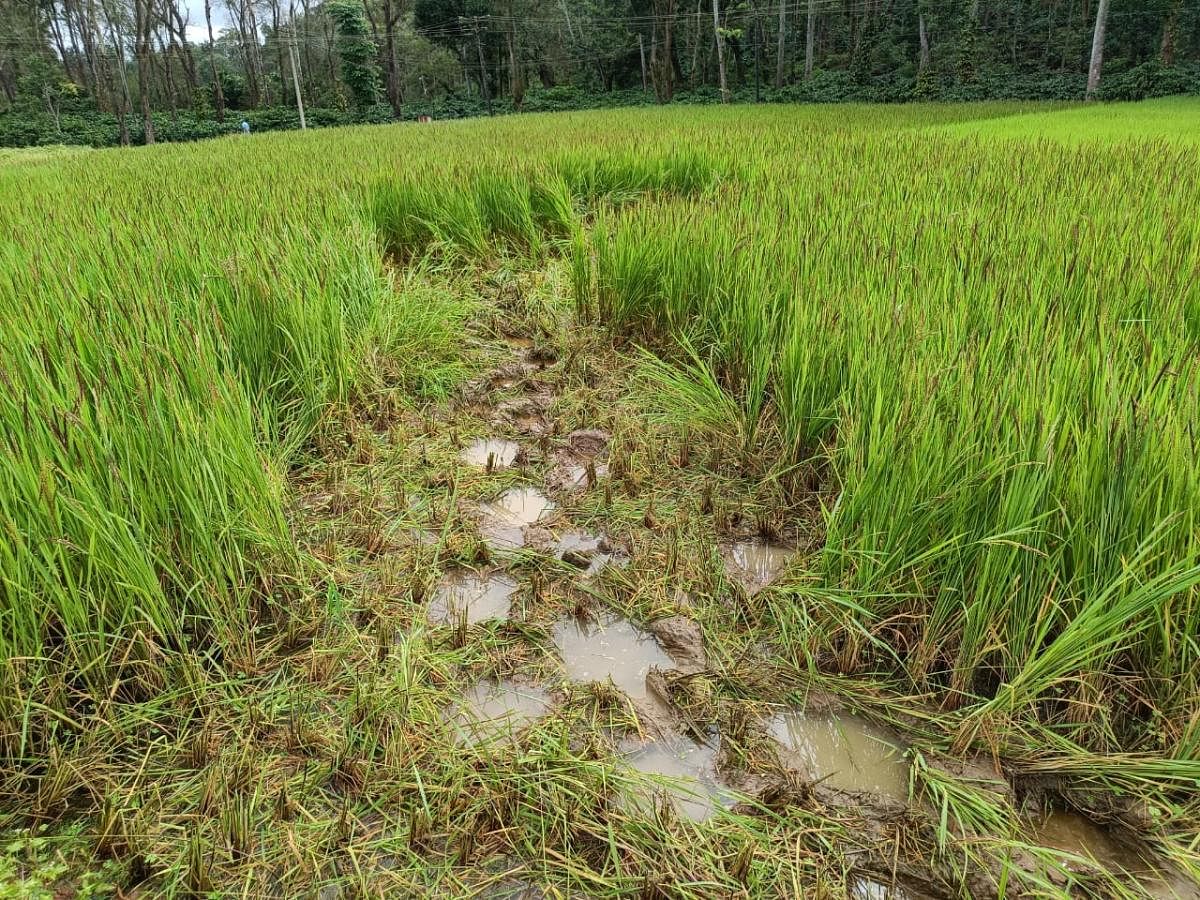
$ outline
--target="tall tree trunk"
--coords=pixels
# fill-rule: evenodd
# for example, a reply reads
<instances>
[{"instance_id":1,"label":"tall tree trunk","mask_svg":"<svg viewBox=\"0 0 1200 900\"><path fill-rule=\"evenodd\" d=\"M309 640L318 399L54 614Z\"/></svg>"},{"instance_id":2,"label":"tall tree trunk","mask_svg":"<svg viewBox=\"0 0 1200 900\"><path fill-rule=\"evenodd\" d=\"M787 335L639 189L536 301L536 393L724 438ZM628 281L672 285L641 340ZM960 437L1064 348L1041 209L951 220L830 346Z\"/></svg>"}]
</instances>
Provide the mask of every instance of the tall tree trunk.
<instances>
[{"instance_id":1,"label":"tall tree trunk","mask_svg":"<svg viewBox=\"0 0 1200 900\"><path fill-rule=\"evenodd\" d=\"M517 41L514 23L510 19L510 23L505 35L506 39L509 67L510 93L514 107L520 108L525 90L522 70L518 58Z\"/></svg>"},{"instance_id":2,"label":"tall tree trunk","mask_svg":"<svg viewBox=\"0 0 1200 900\"><path fill-rule=\"evenodd\" d=\"M124 37L119 27L115 25L116 20L108 7L104 5L103 10L108 26L110 42L115 49L117 58L116 62L119 82L121 86L121 103L118 117L119 129L119 140L121 146L129 146L131 142L128 124L128 118L132 107L127 76Z\"/></svg>"},{"instance_id":3,"label":"tall tree trunk","mask_svg":"<svg viewBox=\"0 0 1200 900\"><path fill-rule=\"evenodd\" d=\"M721 97L721 102L727 104L730 98L728 89L725 62L725 48L724 37L720 23L719 0L712 0L713 18L719 76L719 86Z\"/></svg>"},{"instance_id":4,"label":"tall tree trunk","mask_svg":"<svg viewBox=\"0 0 1200 900\"><path fill-rule=\"evenodd\" d=\"M1175 32L1181 4L1178 0L1171 9L1164 23L1162 37L1160 45L1160 59L1163 65L1167 67L1175 66Z\"/></svg>"},{"instance_id":5,"label":"tall tree trunk","mask_svg":"<svg viewBox=\"0 0 1200 900\"><path fill-rule=\"evenodd\" d=\"M815 29L816 17L815 0L808 0L806 31L806 47L804 77L807 82L812 76L814 61Z\"/></svg>"},{"instance_id":6,"label":"tall tree trunk","mask_svg":"<svg viewBox=\"0 0 1200 900\"><path fill-rule=\"evenodd\" d=\"M395 33L398 29L402 11L401 4L395 0L383 0L383 17L385 30L384 41L386 88L388 101L396 118L400 118L402 114L402 101L396 49Z\"/></svg>"},{"instance_id":7,"label":"tall tree trunk","mask_svg":"<svg viewBox=\"0 0 1200 900\"><path fill-rule=\"evenodd\" d=\"M676 8L675 4L676 0L653 0L654 24L651 53L651 69L657 100L661 103L669 102L673 96L675 80L675 70L673 40L673 28Z\"/></svg>"},{"instance_id":8,"label":"tall tree trunk","mask_svg":"<svg viewBox=\"0 0 1200 900\"><path fill-rule=\"evenodd\" d=\"M116 98L115 86L112 81L104 47L103 35L96 15L95 0L86 0L86 12L85 31L89 35L88 42L93 48L93 63L97 88L98 107L103 111L116 112L119 108ZM103 85L103 99L101 95L101 85Z\"/></svg>"},{"instance_id":9,"label":"tall tree trunk","mask_svg":"<svg viewBox=\"0 0 1200 900\"><path fill-rule=\"evenodd\" d=\"M159 44L159 55L164 75L165 88L169 104L172 124L177 124L177 92L171 69L171 55L166 44L163 39L161 33L156 33ZM153 45L150 50L153 52Z\"/></svg>"},{"instance_id":10,"label":"tall tree trunk","mask_svg":"<svg viewBox=\"0 0 1200 900\"><path fill-rule=\"evenodd\" d=\"M63 8L68 36L77 56L78 70L83 88L94 98L98 108L103 108L96 76L96 72L93 52L82 12L73 0L63 0ZM78 57L82 51L82 58Z\"/></svg>"},{"instance_id":11,"label":"tall tree trunk","mask_svg":"<svg viewBox=\"0 0 1200 900\"><path fill-rule=\"evenodd\" d=\"M523 102L525 87L524 75L519 44L519 36L517 32L517 18L513 0L509 0L507 5L508 23L505 33L507 49L510 87L510 94L514 107L519 109Z\"/></svg>"},{"instance_id":12,"label":"tall tree trunk","mask_svg":"<svg viewBox=\"0 0 1200 900\"><path fill-rule=\"evenodd\" d=\"M189 103L194 103L198 88L198 81L195 62L187 35L187 29L176 0L164 0L166 15L164 20L171 39L170 43L172 51L179 61L185 80L189 97Z\"/></svg>"},{"instance_id":13,"label":"tall tree trunk","mask_svg":"<svg viewBox=\"0 0 1200 900\"><path fill-rule=\"evenodd\" d=\"M644 39L643 35L639 31L638 39L641 74L642 92L646 93L648 89L647 69Z\"/></svg>"},{"instance_id":14,"label":"tall tree trunk","mask_svg":"<svg viewBox=\"0 0 1200 900\"><path fill-rule=\"evenodd\" d=\"M281 93L281 103L285 101L287 92L285 85L284 48L282 33L282 22L281 9L279 0L271 0L270 4L273 34L275 39L276 61Z\"/></svg>"},{"instance_id":15,"label":"tall tree trunk","mask_svg":"<svg viewBox=\"0 0 1200 900\"><path fill-rule=\"evenodd\" d=\"M211 0L204 0L204 8L209 44L209 56L213 85L217 120L223 123L225 115L225 100L216 62L215 42L212 24L211 7Z\"/></svg>"},{"instance_id":16,"label":"tall tree trunk","mask_svg":"<svg viewBox=\"0 0 1200 900\"><path fill-rule=\"evenodd\" d=\"M261 104L267 106L272 105L272 96L270 83L266 76L262 53L262 47L259 41L259 30L255 8L251 0L246 0L245 6L248 11L249 24L248 35L252 61L257 70L257 77L261 93Z\"/></svg>"},{"instance_id":17,"label":"tall tree trunk","mask_svg":"<svg viewBox=\"0 0 1200 900\"><path fill-rule=\"evenodd\" d=\"M775 88L780 88L784 85L785 75L786 31L786 16L787 0L779 0L778 13L778 27L775 84Z\"/></svg>"},{"instance_id":18,"label":"tall tree trunk","mask_svg":"<svg viewBox=\"0 0 1200 900\"><path fill-rule=\"evenodd\" d=\"M1088 100L1094 99L1100 84L1105 37L1109 7L1109 0L1099 0L1096 16L1087 85L1087 92L1086 96Z\"/></svg>"},{"instance_id":19,"label":"tall tree trunk","mask_svg":"<svg viewBox=\"0 0 1200 900\"><path fill-rule=\"evenodd\" d=\"M134 50L137 67L139 98L144 130L144 143L148 145L155 143L155 132L151 113L150 96L151 36L152 28L151 19L150 0L134 0L135 28Z\"/></svg>"},{"instance_id":20,"label":"tall tree trunk","mask_svg":"<svg viewBox=\"0 0 1200 900\"><path fill-rule=\"evenodd\" d=\"M324 45L326 49L326 59L330 84L332 88L336 90L339 84L335 64L335 54L333 50L335 46L335 37L333 31L331 17L324 15L320 17L323 23L324 39Z\"/></svg>"},{"instance_id":21,"label":"tall tree trunk","mask_svg":"<svg viewBox=\"0 0 1200 900\"><path fill-rule=\"evenodd\" d=\"M919 72L923 72L929 67L931 58L929 41L923 11L918 16L919 56Z\"/></svg>"},{"instance_id":22,"label":"tall tree trunk","mask_svg":"<svg viewBox=\"0 0 1200 900\"><path fill-rule=\"evenodd\" d=\"M256 108L261 105L261 94L252 42L247 14L248 0L225 0L231 12L235 12L236 16L234 23L243 59L248 99L251 107Z\"/></svg>"},{"instance_id":23,"label":"tall tree trunk","mask_svg":"<svg viewBox=\"0 0 1200 900\"><path fill-rule=\"evenodd\" d=\"M62 33L62 27L57 7L52 4L49 13L50 30L53 36L55 45L67 79L76 84L81 86L85 83L77 72L74 63L78 61L73 53L68 54Z\"/></svg>"},{"instance_id":24,"label":"tall tree trunk","mask_svg":"<svg viewBox=\"0 0 1200 900\"><path fill-rule=\"evenodd\" d=\"M703 22L703 0L697 0L697 4L694 23L694 35L692 60L688 82L690 89L695 89L698 82L697 78L699 69L699 55Z\"/></svg>"},{"instance_id":25,"label":"tall tree trunk","mask_svg":"<svg viewBox=\"0 0 1200 900\"><path fill-rule=\"evenodd\" d=\"M316 70L313 66L311 48L310 31L312 20L309 0L301 0L304 16L305 27L303 32L302 61L302 72L306 73L309 79L315 78ZM291 14L291 21L295 23L295 14L294 3L290 6ZM311 100L312 94L310 90L306 96ZM304 85L302 81L302 90Z\"/></svg>"}]
</instances>

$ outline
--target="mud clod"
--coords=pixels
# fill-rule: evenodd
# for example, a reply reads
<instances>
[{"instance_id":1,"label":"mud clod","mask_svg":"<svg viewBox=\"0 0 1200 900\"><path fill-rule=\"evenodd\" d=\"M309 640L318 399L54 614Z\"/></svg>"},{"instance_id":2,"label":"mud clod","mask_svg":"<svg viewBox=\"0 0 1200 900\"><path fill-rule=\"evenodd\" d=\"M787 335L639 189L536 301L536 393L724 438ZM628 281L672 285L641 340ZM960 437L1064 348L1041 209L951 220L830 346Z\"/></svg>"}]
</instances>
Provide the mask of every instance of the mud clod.
<instances>
[{"instance_id":1,"label":"mud clod","mask_svg":"<svg viewBox=\"0 0 1200 900\"><path fill-rule=\"evenodd\" d=\"M677 615L651 622L649 628L675 662L678 670L685 674L693 674L703 671L708 667L701 628L695 621L682 615Z\"/></svg>"},{"instance_id":2,"label":"mud clod","mask_svg":"<svg viewBox=\"0 0 1200 900\"><path fill-rule=\"evenodd\" d=\"M566 444L572 452L583 457L594 457L602 453L606 450L611 438L610 434L606 431L598 429L581 429L572 432L566 436Z\"/></svg>"}]
</instances>

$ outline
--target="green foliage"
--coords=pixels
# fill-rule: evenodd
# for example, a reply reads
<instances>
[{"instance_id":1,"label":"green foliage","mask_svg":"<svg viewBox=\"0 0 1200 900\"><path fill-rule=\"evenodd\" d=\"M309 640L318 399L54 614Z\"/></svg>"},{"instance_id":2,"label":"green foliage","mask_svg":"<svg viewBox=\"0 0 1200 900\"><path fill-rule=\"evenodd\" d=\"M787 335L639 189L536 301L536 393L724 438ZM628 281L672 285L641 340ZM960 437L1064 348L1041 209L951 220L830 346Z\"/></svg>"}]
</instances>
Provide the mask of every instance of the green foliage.
<instances>
[{"instance_id":1,"label":"green foliage","mask_svg":"<svg viewBox=\"0 0 1200 900\"><path fill-rule=\"evenodd\" d=\"M71 671L78 687L107 685L128 660L196 645L217 648L227 662L253 652L255 629L272 629L305 611L292 597L300 566L283 518L282 471L315 434L329 409L381 388L379 366L389 372L388 385L443 394L455 377L454 302L396 297L384 275L373 231L349 197L336 191L308 206L282 201L295 190L282 183L266 187L262 175L277 170L278 148L267 136L196 146L198 166L220 174L183 180L172 173L175 161L153 150L129 157L87 154L0 170L0 193L8 221L22 223L0 249L0 309L10 324L0 335L0 529L0 613L5 619L0 656L31 660L18 677L42 684L56 672ZM42 735L28 718L6 729L0 748L11 758L38 754ZM46 232L32 223L52 221L66 194L94 198L77 206L96 218ZM102 203L116 177L123 184L120 216ZM94 227L105 230L104 242L80 240ZM146 252L149 234L162 235L160 250Z\"/></svg>"},{"instance_id":2,"label":"green foliage","mask_svg":"<svg viewBox=\"0 0 1200 900\"><path fill-rule=\"evenodd\" d=\"M330 0L324 4L325 11L334 21L338 34L338 52L341 62L341 75L358 109L366 109L378 102L382 89L375 48L370 38L367 21L361 5L350 0Z\"/></svg>"},{"instance_id":3,"label":"green foliage","mask_svg":"<svg viewBox=\"0 0 1200 900\"><path fill-rule=\"evenodd\" d=\"M900 705L921 749L915 753L905 860L981 852L1026 824L986 783L941 770L932 751L958 740L990 744L1035 785L1058 779L1114 787L1153 802L1144 830L1186 864L1195 862L1200 474L1197 468L1197 103L1154 100L1137 106L1030 107L1026 104L651 109L254 137L116 152L28 151L3 157L0 328L0 748L12 792L61 831L13 834L0 859L0 893L39 896L82 867L67 852L71 809L89 809L85 853L109 852L117 862L69 880L81 893L120 890L170 896L217 890L301 892L361 861L356 889L453 894L515 846L533 876L568 893L582 881L613 897L643 890L668 858L682 894L836 894L864 855L843 851L856 834L896 858L859 816L774 792L703 823L637 816L611 801L636 782L605 751L612 734L576 690L518 738L475 749L452 743L446 707L474 679L526 663L523 649L545 644L544 619L474 630L466 643L422 626L425 589L409 576L445 550L413 543L413 557L364 550L374 516L406 528L410 481L430 487L431 519L467 535L455 458L464 433L441 433L422 398L454 395L476 341L464 339L458 278L502 295L482 321L488 346L513 309L529 309L528 334L558 319L568 281L588 327L550 337L563 357L537 381L575 385L554 415L610 411L604 380L632 372L652 420L612 412L618 427L685 430L696 486L670 481L672 465L613 427L613 491L586 491L572 515L601 509L638 540L630 566L588 589L659 616L682 581L710 651L723 741L748 760L767 689L856 684L873 706ZM712 547L715 533L766 508L786 516L804 542L785 579L751 596L730 589ZM316 520L312 544L288 510L295 479L329 497L345 517ZM567 613L577 593L549 588L522 605L536 617ZM634 341L644 362L614 375L599 371ZM735 510L724 490L735 483L761 493ZM461 277L463 258L480 254L498 265ZM333 446L333 463L313 474L314 448ZM708 511L688 491L714 480ZM517 566L524 578L547 562L528 553ZM335 563L301 552L331 543ZM512 271L544 262L523 282ZM396 469L364 463L378 452Z\"/></svg>"}]
</instances>

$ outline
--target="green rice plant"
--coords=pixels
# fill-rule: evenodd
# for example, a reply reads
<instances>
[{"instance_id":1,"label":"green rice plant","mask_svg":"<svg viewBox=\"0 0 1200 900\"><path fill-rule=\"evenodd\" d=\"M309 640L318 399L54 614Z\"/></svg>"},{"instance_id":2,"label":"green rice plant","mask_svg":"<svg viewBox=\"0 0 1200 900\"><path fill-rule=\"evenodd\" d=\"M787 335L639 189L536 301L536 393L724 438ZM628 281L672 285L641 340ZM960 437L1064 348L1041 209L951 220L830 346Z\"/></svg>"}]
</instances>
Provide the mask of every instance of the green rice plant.
<instances>
[{"instance_id":1,"label":"green rice plant","mask_svg":"<svg viewBox=\"0 0 1200 900\"><path fill-rule=\"evenodd\" d=\"M823 812L791 785L703 824L630 813L615 798L646 783L620 766L572 696L513 742L457 746L445 712L475 676L500 672L523 652L546 674L544 622L439 632L420 625L424 581L451 561L477 560L478 535L463 531L458 504L482 498L485 479L439 493L439 514L419 523L403 501L413 470L440 492L458 445L426 404L452 397L506 321L467 330L479 302L524 276L539 289L521 333L554 332L560 377L576 394L554 425L611 427L623 475L573 501L568 513L627 533L636 561L578 593L646 617L682 610L702 621L719 712L827 686L905 729L919 747L991 746L1020 774L1114 797L1141 795L1156 813L1145 834L1194 875L1200 705L1200 468L1195 443L1200 252L1195 103L1168 101L1143 106L1031 111L1014 106L660 109L345 130L15 160L0 167L0 765L7 793L42 818L137 808L139 841L117 865L139 873L143 842L155 855L150 891L179 894L230 884L287 892L335 882L402 895L469 894L495 859L560 891L609 896L799 895L844 886L874 824ZM939 813L941 833L898 826L885 843L962 872L1021 849L1008 807L918 758L915 787ZM784 579L727 607L723 544L753 531L800 547ZM369 568L385 551L340 539L429 525L439 538L420 555ZM656 469L647 447L670 428L687 435L694 489ZM613 359L641 371L617 400L592 392ZM310 541L300 501L351 506ZM393 450L396 469L345 483L350 462ZM586 327L564 334L566 282ZM1019 889L1058 890L1024 871Z\"/></svg>"},{"instance_id":2,"label":"green rice plant","mask_svg":"<svg viewBox=\"0 0 1200 900\"><path fill-rule=\"evenodd\" d=\"M961 838L965 836L1007 838L1017 833L1017 815L1005 798L990 788L989 782L977 785L929 765L924 755L915 749L907 755L911 762L910 776L912 793L924 799L937 811L939 824L937 841L940 852L945 853L952 837Z\"/></svg>"}]
</instances>

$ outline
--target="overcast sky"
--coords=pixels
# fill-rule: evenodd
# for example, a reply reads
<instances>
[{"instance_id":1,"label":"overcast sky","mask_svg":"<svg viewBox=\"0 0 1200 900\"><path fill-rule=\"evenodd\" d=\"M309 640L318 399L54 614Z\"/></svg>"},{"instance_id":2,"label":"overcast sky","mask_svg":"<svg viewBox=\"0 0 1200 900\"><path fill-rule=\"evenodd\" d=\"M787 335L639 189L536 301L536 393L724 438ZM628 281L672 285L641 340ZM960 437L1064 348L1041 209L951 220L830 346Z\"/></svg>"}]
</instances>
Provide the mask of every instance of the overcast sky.
<instances>
[{"instance_id":1,"label":"overcast sky","mask_svg":"<svg viewBox=\"0 0 1200 900\"><path fill-rule=\"evenodd\" d=\"M204 7L204 0L186 0L188 16L187 38L193 43L202 43L207 41L207 29L205 24ZM229 27L230 23L227 9L221 0L211 0L214 35L218 35L222 28Z\"/></svg>"}]
</instances>

